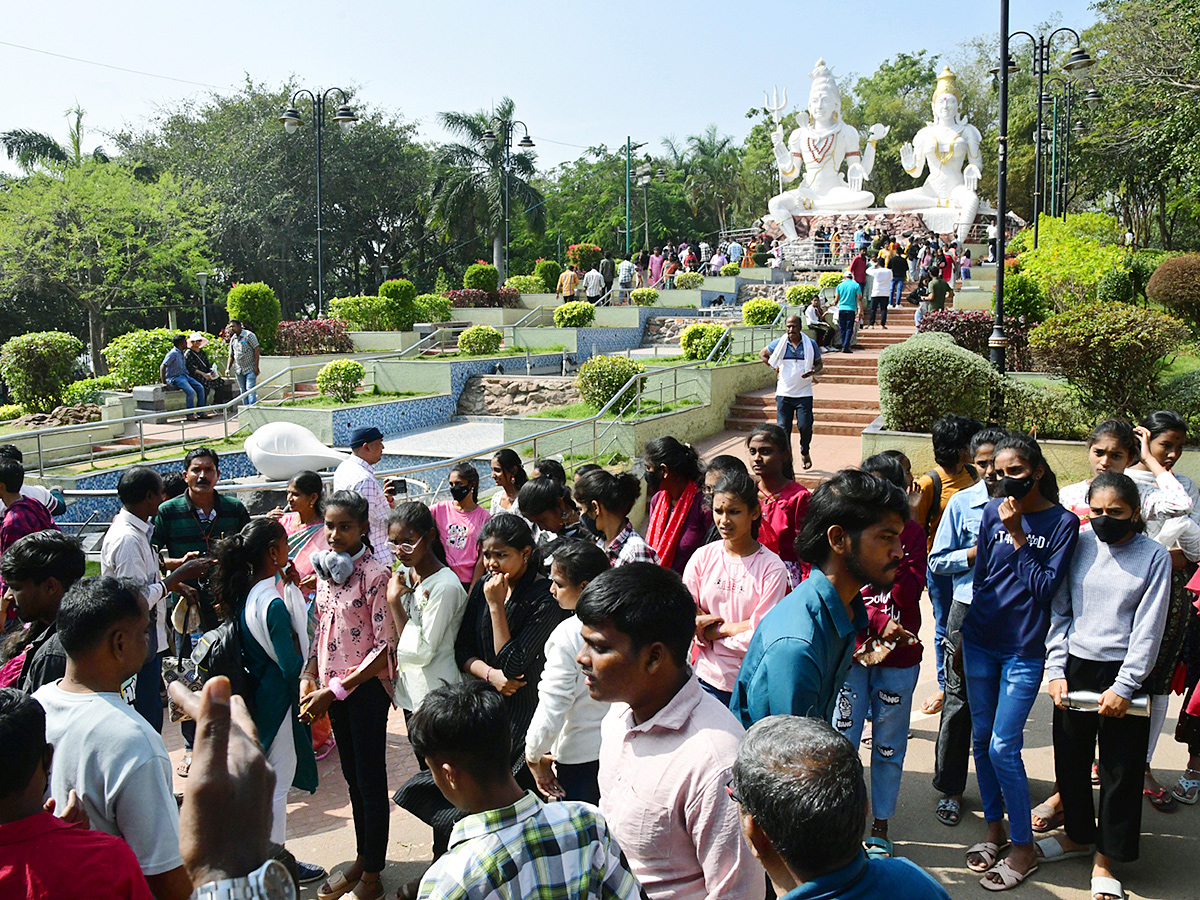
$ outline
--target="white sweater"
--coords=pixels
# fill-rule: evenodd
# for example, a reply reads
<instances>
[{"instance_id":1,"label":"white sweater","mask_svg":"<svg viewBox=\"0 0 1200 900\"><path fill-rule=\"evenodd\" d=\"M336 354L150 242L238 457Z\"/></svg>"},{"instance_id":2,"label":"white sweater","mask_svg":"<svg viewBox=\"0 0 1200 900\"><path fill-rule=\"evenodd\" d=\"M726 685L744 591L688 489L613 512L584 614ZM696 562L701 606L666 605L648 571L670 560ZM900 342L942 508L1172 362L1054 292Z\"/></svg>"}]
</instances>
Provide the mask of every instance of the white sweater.
<instances>
[{"instance_id":1,"label":"white sweater","mask_svg":"<svg viewBox=\"0 0 1200 900\"><path fill-rule=\"evenodd\" d=\"M595 761L600 757L600 724L611 705L591 699L576 657L583 645L580 620L573 615L555 627L546 645L546 661L538 687L538 705L526 734L526 759L539 759L547 752L553 753L558 762L569 765Z\"/></svg>"}]
</instances>

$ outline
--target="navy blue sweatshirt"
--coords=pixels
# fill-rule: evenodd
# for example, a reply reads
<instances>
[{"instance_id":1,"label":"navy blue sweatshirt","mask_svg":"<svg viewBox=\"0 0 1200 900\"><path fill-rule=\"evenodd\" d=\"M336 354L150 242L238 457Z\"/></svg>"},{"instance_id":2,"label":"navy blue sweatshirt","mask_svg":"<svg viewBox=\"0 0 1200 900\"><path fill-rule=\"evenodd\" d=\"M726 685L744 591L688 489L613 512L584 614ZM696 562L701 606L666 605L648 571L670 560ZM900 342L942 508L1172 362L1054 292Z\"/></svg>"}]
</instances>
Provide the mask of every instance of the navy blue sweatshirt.
<instances>
[{"instance_id":1,"label":"navy blue sweatshirt","mask_svg":"<svg viewBox=\"0 0 1200 900\"><path fill-rule=\"evenodd\" d=\"M1027 543L1015 552L1011 536L1001 521L997 511L1002 499L993 499L987 504L981 522L974 570L973 599L962 626L962 635L972 642L1003 654L1041 658L1045 656L1052 600L1067 575L1078 538L1080 523L1076 515L1057 504L1043 511L1022 516L1022 525L1027 537Z\"/></svg>"}]
</instances>

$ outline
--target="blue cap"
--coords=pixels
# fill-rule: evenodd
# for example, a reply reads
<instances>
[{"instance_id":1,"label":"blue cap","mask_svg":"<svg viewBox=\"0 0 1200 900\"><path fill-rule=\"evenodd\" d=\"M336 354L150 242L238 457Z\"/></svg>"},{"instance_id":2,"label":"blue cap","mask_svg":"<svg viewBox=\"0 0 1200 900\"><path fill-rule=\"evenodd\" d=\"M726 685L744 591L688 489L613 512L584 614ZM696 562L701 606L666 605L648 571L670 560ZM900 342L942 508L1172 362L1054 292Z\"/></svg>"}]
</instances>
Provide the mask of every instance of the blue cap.
<instances>
[{"instance_id":1,"label":"blue cap","mask_svg":"<svg viewBox=\"0 0 1200 900\"><path fill-rule=\"evenodd\" d=\"M381 432L377 427L371 426L357 428L352 431L349 444L352 449L356 449L366 444L382 438L383 436Z\"/></svg>"}]
</instances>

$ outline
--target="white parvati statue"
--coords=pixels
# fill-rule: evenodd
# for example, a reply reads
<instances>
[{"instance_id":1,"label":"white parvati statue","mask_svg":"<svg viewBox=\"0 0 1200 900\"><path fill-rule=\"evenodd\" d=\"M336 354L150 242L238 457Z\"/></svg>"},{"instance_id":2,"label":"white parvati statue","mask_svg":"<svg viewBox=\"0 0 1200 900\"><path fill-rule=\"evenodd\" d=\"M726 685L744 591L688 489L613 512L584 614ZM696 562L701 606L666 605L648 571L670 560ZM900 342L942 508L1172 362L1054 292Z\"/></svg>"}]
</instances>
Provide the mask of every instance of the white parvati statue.
<instances>
[{"instance_id":1,"label":"white parvati statue","mask_svg":"<svg viewBox=\"0 0 1200 900\"><path fill-rule=\"evenodd\" d=\"M930 229L937 233L955 232L960 245L964 242L980 208L980 201L976 191L981 174L980 131L959 115L962 96L952 71L946 66L939 76L931 104L934 120L918 131L912 142L903 144L900 151L902 165L910 176L919 177L927 164L931 173L921 187L890 194L885 199L885 206L892 210L921 213Z\"/></svg>"},{"instance_id":2,"label":"white parvati statue","mask_svg":"<svg viewBox=\"0 0 1200 900\"><path fill-rule=\"evenodd\" d=\"M778 126L772 135L773 147L780 174L785 182L792 182L804 171L801 184L772 198L768 205L770 219L778 223L787 239L795 239L797 235L792 217L821 211L862 209L871 207L875 195L862 189L863 181L869 177L873 168L877 143L890 129L882 124L871 125L865 153L860 153L860 136L858 130L841 120L841 93L830 70L820 58L811 76L813 80L808 106L808 124L794 129L785 145L783 130ZM849 182L840 172L843 162L848 162L847 171Z\"/></svg>"}]
</instances>

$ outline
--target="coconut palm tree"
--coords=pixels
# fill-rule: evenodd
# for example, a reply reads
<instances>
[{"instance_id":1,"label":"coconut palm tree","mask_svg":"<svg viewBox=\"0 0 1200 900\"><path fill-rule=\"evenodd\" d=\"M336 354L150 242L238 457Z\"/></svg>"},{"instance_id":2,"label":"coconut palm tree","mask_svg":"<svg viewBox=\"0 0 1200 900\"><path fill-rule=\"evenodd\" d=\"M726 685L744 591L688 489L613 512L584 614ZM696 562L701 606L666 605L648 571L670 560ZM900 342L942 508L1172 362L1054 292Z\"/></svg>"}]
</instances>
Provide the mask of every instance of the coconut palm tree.
<instances>
[{"instance_id":1,"label":"coconut palm tree","mask_svg":"<svg viewBox=\"0 0 1200 900\"><path fill-rule=\"evenodd\" d=\"M99 145L89 154L84 153L82 147L84 130L83 121L86 111L77 105L64 114L72 119L69 125L69 144L64 146L51 136L43 133L25 129L15 129L0 135L0 144L4 149L9 160L14 160L24 173L28 174L39 169L54 169L66 166L78 167L85 159L90 158L98 162L109 162L109 157Z\"/></svg>"},{"instance_id":2,"label":"coconut palm tree","mask_svg":"<svg viewBox=\"0 0 1200 900\"><path fill-rule=\"evenodd\" d=\"M732 137L720 135L716 125L710 125L702 134L689 136L682 147L672 138L664 139L663 144L671 160L672 169L682 173L685 195L693 216L707 215L719 231L727 229L730 210L736 202L741 189L740 174L740 149Z\"/></svg>"},{"instance_id":3,"label":"coconut palm tree","mask_svg":"<svg viewBox=\"0 0 1200 900\"><path fill-rule=\"evenodd\" d=\"M473 113L445 112L438 115L442 126L462 139L462 143L448 143L437 148L434 155L435 173L433 188L436 218L442 229L450 233L481 234L492 242L493 259L503 284L507 274L504 269L505 193L505 157L504 136L513 121L514 102L505 96L492 114L482 109ZM538 234L544 232L545 212L543 195L529 183L536 174L533 153L522 151L512 153L507 178L510 215L523 215L531 230ZM483 136L490 130L501 139L489 145Z\"/></svg>"}]
</instances>

